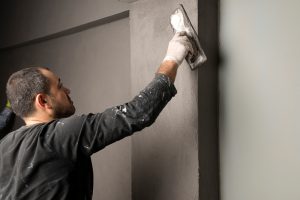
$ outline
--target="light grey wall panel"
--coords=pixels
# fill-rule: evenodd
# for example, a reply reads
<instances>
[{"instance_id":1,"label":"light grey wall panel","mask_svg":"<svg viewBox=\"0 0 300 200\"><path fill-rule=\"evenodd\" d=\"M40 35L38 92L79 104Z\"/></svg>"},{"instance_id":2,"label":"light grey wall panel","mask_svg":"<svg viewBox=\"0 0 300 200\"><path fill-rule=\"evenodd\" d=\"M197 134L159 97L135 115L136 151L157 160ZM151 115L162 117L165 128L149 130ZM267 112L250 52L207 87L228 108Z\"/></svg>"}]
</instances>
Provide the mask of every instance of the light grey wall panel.
<instances>
[{"instance_id":1,"label":"light grey wall panel","mask_svg":"<svg viewBox=\"0 0 300 200\"><path fill-rule=\"evenodd\" d=\"M167 199L178 200L193 200L198 199L198 181L199 177L198 172L198 139L197 84L197 71L191 71L188 65L184 62L178 71L178 75L175 84L179 92L158 118L154 125L133 136L132 164L132 182L133 180L132 192L134 200L163 200ZM193 0L179 1L168 0L164 1L156 0L145 0L133 3L130 10L131 44L131 61L132 93L134 94L145 86L154 77L154 73L160 64L166 52L168 41L172 38L173 34L169 22L169 16L177 7L179 3L183 3L193 23L197 28L197 1Z\"/></svg>"},{"instance_id":2,"label":"light grey wall panel","mask_svg":"<svg viewBox=\"0 0 300 200\"><path fill-rule=\"evenodd\" d=\"M299 187L300 183L300 133L300 103L300 70L299 66L300 50L300 38L299 14L300 1L290 0L284 1L280 0L268 1L253 0L255 1L221 0L221 48L224 58L224 62L220 69L221 112L220 117L220 141L221 163L221 188L223 200L264 200L268 199L277 200L287 199L292 200L300 200L300 195Z\"/></svg>"},{"instance_id":3,"label":"light grey wall panel","mask_svg":"<svg viewBox=\"0 0 300 200\"><path fill-rule=\"evenodd\" d=\"M20 48L1 53L1 88L4 88L4 82L8 79L8 74L18 69L23 66L34 65L39 65L48 67L60 76L65 86L71 88L71 96L77 108L76 114L95 112L100 112L107 108L130 100L130 66L129 19L127 18L71 35L41 43ZM100 199L117 200L122 199L127 200L131 200L131 140L127 138L106 148L93 156L94 172L95 177L94 196L95 200Z\"/></svg>"}]
</instances>

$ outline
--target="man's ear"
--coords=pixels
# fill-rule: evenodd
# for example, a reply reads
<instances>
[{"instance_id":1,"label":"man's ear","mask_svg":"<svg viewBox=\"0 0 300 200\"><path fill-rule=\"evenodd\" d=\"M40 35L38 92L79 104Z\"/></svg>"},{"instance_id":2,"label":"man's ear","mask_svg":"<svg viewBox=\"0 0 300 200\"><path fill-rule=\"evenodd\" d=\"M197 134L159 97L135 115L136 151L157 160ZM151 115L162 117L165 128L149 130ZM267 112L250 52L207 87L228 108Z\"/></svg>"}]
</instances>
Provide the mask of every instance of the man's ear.
<instances>
[{"instance_id":1,"label":"man's ear","mask_svg":"<svg viewBox=\"0 0 300 200\"><path fill-rule=\"evenodd\" d=\"M38 107L36 108L47 109L51 109L52 107L50 103L50 100L48 95L40 93L40 94L37 95L35 99L35 105Z\"/></svg>"}]
</instances>

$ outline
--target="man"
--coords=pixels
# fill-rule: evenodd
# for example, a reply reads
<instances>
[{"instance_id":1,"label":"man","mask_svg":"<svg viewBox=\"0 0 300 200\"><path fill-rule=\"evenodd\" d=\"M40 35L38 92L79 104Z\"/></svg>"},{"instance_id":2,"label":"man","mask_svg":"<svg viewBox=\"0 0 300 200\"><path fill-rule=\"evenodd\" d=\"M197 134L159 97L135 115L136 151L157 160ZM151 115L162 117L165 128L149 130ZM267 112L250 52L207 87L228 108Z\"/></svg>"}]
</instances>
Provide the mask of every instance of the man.
<instances>
[{"instance_id":1,"label":"man","mask_svg":"<svg viewBox=\"0 0 300 200\"><path fill-rule=\"evenodd\" d=\"M0 140L8 133L11 128L12 128L15 116L11 108L10 102L8 100L5 107L0 114Z\"/></svg>"},{"instance_id":2,"label":"man","mask_svg":"<svg viewBox=\"0 0 300 200\"><path fill-rule=\"evenodd\" d=\"M0 143L0 200L12 199L25 200L34 200L38 199L49 200L55 199L63 200L68 199L77 200L92 199L93 181L93 174L90 156L110 144L146 127L151 125L168 102L177 93L174 85L177 69L189 51L193 51L191 45L184 33L177 33L169 43L167 54L152 82L131 101L122 105L107 109L102 113L74 116L75 108L69 96L70 90L66 88L55 74L46 68L27 68L14 73L9 79L7 85L7 94L15 113L23 118L26 125L6 136Z\"/></svg>"}]
</instances>

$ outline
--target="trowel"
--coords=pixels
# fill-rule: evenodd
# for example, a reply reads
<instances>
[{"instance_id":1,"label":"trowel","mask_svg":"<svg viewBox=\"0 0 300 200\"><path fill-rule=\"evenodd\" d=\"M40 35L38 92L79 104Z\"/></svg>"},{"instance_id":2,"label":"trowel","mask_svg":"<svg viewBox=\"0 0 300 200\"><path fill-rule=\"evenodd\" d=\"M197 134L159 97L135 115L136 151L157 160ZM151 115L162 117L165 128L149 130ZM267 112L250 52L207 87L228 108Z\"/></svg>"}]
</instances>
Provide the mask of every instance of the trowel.
<instances>
[{"instance_id":1,"label":"trowel","mask_svg":"<svg viewBox=\"0 0 300 200\"><path fill-rule=\"evenodd\" d=\"M185 59L190 66L191 69L193 70L197 68L204 63L207 59L207 58L200 44L200 42L197 34L192 25L184 8L182 4L179 4L179 7L174 11L170 17L170 22L173 29L174 33L179 32L185 31L186 32L189 39L192 44L193 49L193 53L189 52Z\"/></svg>"}]
</instances>

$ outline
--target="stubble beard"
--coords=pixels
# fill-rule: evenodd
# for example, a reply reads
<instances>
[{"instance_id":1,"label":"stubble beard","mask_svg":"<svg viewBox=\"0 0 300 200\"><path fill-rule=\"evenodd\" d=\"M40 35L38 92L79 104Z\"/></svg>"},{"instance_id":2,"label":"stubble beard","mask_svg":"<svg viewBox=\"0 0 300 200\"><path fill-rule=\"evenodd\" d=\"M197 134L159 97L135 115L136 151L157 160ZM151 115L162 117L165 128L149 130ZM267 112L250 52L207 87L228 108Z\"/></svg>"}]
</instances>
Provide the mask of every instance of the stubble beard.
<instances>
[{"instance_id":1,"label":"stubble beard","mask_svg":"<svg viewBox=\"0 0 300 200\"><path fill-rule=\"evenodd\" d=\"M72 116L75 112L76 110L73 104L69 98L68 101L69 99L68 105L64 105L57 103L54 101L52 102L54 102L52 106L53 108L53 117L56 119L64 118Z\"/></svg>"},{"instance_id":2,"label":"stubble beard","mask_svg":"<svg viewBox=\"0 0 300 200\"><path fill-rule=\"evenodd\" d=\"M71 105L67 107L63 106L65 107L60 106L56 106L53 108L54 112L54 118L58 119L60 118L64 118L72 116L75 112L75 107L72 105Z\"/></svg>"}]
</instances>

